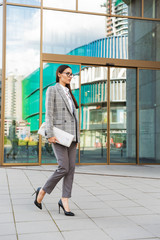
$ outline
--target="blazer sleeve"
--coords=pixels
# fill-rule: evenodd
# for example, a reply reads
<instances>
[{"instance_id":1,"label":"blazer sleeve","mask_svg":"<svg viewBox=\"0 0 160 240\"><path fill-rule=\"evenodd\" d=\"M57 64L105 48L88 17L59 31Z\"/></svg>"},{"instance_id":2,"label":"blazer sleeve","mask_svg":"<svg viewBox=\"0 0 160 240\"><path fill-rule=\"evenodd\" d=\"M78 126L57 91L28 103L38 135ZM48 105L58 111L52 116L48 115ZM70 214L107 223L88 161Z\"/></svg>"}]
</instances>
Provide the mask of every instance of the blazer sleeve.
<instances>
[{"instance_id":1,"label":"blazer sleeve","mask_svg":"<svg viewBox=\"0 0 160 240\"><path fill-rule=\"evenodd\" d=\"M54 96L55 98L54 88L52 87L48 87L47 91L46 92L46 98L45 103L46 111L45 116L46 128L47 138L53 137L54 136L53 133L53 122L54 106Z\"/></svg>"}]
</instances>

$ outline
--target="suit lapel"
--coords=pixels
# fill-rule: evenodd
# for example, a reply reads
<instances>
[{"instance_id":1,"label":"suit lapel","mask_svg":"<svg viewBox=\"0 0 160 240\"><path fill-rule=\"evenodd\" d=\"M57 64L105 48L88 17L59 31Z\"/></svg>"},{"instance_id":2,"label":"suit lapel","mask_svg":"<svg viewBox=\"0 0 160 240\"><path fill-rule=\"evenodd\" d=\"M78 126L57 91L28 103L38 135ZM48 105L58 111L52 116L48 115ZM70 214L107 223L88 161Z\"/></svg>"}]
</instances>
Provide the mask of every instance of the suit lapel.
<instances>
[{"instance_id":1,"label":"suit lapel","mask_svg":"<svg viewBox=\"0 0 160 240\"><path fill-rule=\"evenodd\" d=\"M59 83L56 84L57 88L57 89L61 96L69 111L72 116L73 114L71 108L66 95L65 95L63 90Z\"/></svg>"}]
</instances>

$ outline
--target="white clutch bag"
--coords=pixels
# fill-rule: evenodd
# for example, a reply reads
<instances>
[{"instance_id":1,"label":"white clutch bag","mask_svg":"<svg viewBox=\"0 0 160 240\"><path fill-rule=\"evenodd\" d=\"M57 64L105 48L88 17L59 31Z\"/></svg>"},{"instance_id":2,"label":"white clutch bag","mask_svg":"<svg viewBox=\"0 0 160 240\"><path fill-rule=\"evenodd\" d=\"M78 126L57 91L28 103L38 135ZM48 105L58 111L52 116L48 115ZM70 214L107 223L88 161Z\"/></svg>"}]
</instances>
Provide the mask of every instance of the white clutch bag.
<instances>
[{"instance_id":1,"label":"white clutch bag","mask_svg":"<svg viewBox=\"0 0 160 240\"><path fill-rule=\"evenodd\" d=\"M70 147L71 144L73 140L74 137L75 136L62 130L56 127L53 127L53 131L54 135L58 140L60 142L56 142L64 146L69 147ZM43 135L41 136L46 137L45 130L46 129L45 126L46 126L45 122L43 122L38 131L38 134Z\"/></svg>"}]
</instances>

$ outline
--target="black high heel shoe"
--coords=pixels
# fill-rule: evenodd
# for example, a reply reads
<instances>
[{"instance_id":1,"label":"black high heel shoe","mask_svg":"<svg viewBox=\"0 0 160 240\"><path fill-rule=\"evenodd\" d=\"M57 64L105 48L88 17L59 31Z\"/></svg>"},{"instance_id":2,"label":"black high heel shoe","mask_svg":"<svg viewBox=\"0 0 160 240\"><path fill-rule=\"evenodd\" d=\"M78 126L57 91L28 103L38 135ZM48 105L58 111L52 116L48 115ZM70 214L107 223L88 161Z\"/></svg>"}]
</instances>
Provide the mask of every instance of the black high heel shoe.
<instances>
[{"instance_id":1,"label":"black high heel shoe","mask_svg":"<svg viewBox=\"0 0 160 240\"><path fill-rule=\"evenodd\" d=\"M74 213L70 211L71 212L68 212L65 210L62 202L61 199L60 199L58 203L59 209L59 214L60 212L60 206L63 210L65 215L68 216L75 216L75 214Z\"/></svg>"},{"instance_id":2,"label":"black high heel shoe","mask_svg":"<svg viewBox=\"0 0 160 240\"><path fill-rule=\"evenodd\" d=\"M42 210L42 204L37 202L37 198L40 190L42 188L41 187L37 188L37 190L31 195L33 196L36 192L36 195L34 203L38 208Z\"/></svg>"}]
</instances>

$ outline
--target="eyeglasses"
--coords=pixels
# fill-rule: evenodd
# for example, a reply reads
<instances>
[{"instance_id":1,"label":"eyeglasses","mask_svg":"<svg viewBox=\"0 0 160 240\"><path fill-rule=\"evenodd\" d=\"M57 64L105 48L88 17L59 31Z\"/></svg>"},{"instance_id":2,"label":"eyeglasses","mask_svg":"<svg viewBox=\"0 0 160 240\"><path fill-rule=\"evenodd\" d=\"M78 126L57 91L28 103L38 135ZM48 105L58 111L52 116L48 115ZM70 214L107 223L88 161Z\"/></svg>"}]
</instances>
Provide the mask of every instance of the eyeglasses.
<instances>
[{"instance_id":1,"label":"eyeglasses","mask_svg":"<svg viewBox=\"0 0 160 240\"><path fill-rule=\"evenodd\" d=\"M73 76L74 75L68 72L62 72L64 73L68 76L66 77L71 77L72 79Z\"/></svg>"}]
</instances>

